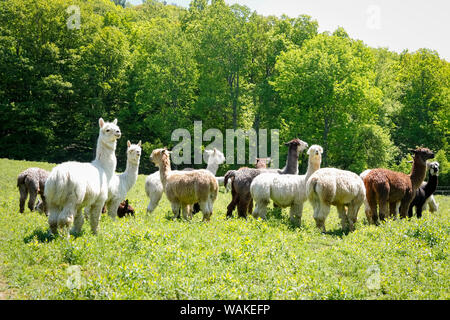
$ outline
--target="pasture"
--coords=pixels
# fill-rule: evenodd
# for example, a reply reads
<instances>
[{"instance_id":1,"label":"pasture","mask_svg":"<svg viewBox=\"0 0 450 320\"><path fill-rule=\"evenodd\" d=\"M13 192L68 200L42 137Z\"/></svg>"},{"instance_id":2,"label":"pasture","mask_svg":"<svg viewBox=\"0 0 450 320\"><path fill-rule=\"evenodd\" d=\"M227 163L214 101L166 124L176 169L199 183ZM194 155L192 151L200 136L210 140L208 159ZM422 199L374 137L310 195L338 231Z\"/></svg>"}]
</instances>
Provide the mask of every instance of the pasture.
<instances>
[{"instance_id":1,"label":"pasture","mask_svg":"<svg viewBox=\"0 0 450 320\"><path fill-rule=\"evenodd\" d=\"M201 223L201 214L196 215L192 222L171 219L170 206L165 197L152 215L145 214L148 201L144 189L145 176L141 175L127 197L136 211L136 216L113 221L106 215L102 215L98 236L91 235L89 224L85 223L82 236L66 238L48 236L48 223L45 216L27 209L23 215L19 213L19 195L16 185L17 174L28 167L37 166L50 170L53 164L0 159L2 178L0 182L0 286L1 296L17 299L446 299L450 299L449 237L450 233L450 198L443 196L436 196L440 206L436 214L425 211L422 219L390 220L378 227L368 225L364 213L364 206L360 209L355 232L347 234L342 232L335 206L326 222L328 232L323 234L316 228L310 203L305 203L301 228L295 228L289 223L288 210L270 209L267 221L259 221L250 217L246 220L224 218L231 195L221 188L210 223ZM148 161L148 156L144 155L141 161Z\"/></svg>"}]
</instances>

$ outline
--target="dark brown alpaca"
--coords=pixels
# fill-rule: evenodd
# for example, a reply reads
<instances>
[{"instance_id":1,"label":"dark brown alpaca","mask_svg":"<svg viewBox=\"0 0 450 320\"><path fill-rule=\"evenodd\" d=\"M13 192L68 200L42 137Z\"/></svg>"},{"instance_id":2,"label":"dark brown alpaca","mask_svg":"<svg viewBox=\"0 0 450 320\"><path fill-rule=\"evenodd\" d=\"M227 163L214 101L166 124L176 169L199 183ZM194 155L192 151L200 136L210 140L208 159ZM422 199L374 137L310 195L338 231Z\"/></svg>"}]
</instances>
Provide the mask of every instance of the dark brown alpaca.
<instances>
[{"instance_id":1,"label":"dark brown alpaca","mask_svg":"<svg viewBox=\"0 0 450 320\"><path fill-rule=\"evenodd\" d=\"M417 190L420 186L425 178L427 166L425 161L434 158L434 153L430 150L426 148L419 148L411 151L414 155L414 160L411 174L406 174L385 169L373 169L364 179L367 200L370 207L372 223L378 225L378 217L384 221L389 214L395 216L396 203L400 201L400 217L405 218L408 212L409 206L413 199ZM377 205L379 205L379 216L377 213Z\"/></svg>"},{"instance_id":2,"label":"dark brown alpaca","mask_svg":"<svg viewBox=\"0 0 450 320\"><path fill-rule=\"evenodd\" d=\"M122 218L126 216L134 216L134 212L135 212L134 208L129 205L128 200L128 199L119 204L117 214L119 218Z\"/></svg>"}]
</instances>

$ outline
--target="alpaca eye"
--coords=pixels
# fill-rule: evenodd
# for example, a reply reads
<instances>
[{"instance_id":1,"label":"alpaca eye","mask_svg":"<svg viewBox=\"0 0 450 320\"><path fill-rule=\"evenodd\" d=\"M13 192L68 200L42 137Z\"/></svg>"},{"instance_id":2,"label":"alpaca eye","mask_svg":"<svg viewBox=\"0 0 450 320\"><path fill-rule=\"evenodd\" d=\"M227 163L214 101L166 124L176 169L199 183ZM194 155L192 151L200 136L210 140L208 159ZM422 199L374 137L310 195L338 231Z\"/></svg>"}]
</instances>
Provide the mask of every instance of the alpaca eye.
<instances>
[{"instance_id":1,"label":"alpaca eye","mask_svg":"<svg viewBox=\"0 0 450 320\"><path fill-rule=\"evenodd\" d=\"M110 129L107 129L106 132L110 132Z\"/></svg>"}]
</instances>

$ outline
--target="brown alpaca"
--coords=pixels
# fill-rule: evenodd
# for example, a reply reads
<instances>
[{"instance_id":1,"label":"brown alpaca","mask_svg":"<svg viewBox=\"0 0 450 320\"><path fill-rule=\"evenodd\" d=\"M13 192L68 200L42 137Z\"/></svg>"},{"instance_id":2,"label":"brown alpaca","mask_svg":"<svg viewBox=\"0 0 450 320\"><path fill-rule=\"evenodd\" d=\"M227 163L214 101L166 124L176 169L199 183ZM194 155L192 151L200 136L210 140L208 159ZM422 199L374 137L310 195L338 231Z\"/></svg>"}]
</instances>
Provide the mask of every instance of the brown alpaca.
<instances>
[{"instance_id":1,"label":"brown alpaca","mask_svg":"<svg viewBox=\"0 0 450 320\"><path fill-rule=\"evenodd\" d=\"M179 216L181 208L185 220L192 218L191 210L193 204L198 203L203 214L203 221L209 221L213 211L213 206L214 202L217 198L218 192L218 184L214 175L207 170L195 170L187 172L179 173L171 171L170 162L170 152L166 149L157 149L152 152L150 158L154 164L159 167L161 182L167 197L170 202L175 218Z\"/></svg>"},{"instance_id":2,"label":"brown alpaca","mask_svg":"<svg viewBox=\"0 0 450 320\"><path fill-rule=\"evenodd\" d=\"M47 216L47 212L48 214L44 193L45 187L45 183L48 177L49 172L43 169L32 167L34 168L29 168L21 173L19 175L17 179L17 187L19 188L20 196L19 204L20 210L20 214L24 212L25 203L29 194L28 207L32 212L35 208L35 203L38 193L42 200L38 205L41 209Z\"/></svg>"},{"instance_id":3,"label":"brown alpaca","mask_svg":"<svg viewBox=\"0 0 450 320\"><path fill-rule=\"evenodd\" d=\"M427 165L426 160L434 158L434 153L430 150L426 148L419 148L415 150L411 150L414 155L414 160L411 174L406 174L385 169L373 169L364 179L364 183L366 190L367 201L370 207L371 222L378 225L378 217L384 221L389 214L396 216L396 203L400 201L400 217L405 218L408 212L409 206L413 199L417 190L421 185L425 178ZM379 206L379 216L377 213L377 203Z\"/></svg>"}]
</instances>

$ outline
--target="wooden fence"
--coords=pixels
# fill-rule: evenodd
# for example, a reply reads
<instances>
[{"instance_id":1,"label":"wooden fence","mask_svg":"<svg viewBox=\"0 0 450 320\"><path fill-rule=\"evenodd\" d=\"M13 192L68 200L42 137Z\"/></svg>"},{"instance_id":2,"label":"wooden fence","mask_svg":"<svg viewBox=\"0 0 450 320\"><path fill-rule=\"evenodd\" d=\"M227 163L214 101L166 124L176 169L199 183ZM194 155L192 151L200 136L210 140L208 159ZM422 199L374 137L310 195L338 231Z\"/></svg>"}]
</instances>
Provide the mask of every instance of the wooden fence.
<instances>
[{"instance_id":1,"label":"wooden fence","mask_svg":"<svg viewBox=\"0 0 450 320\"><path fill-rule=\"evenodd\" d=\"M438 186L434 194L437 195L446 195L446 196L450 195L450 186Z\"/></svg>"}]
</instances>

